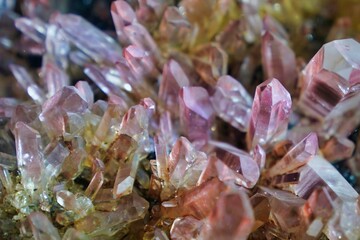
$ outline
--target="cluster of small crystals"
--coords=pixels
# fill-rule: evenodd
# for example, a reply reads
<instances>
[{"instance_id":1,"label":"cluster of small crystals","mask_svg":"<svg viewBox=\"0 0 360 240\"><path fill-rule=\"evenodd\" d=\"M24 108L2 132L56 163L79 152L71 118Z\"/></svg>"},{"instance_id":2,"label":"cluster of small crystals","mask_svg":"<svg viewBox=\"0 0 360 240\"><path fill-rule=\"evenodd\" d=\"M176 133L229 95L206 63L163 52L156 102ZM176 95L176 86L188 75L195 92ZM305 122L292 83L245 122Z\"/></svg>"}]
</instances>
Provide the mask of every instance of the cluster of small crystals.
<instances>
[{"instance_id":1,"label":"cluster of small crystals","mask_svg":"<svg viewBox=\"0 0 360 240\"><path fill-rule=\"evenodd\" d=\"M133 1L115 0L110 9L116 31L116 40L95 27L80 16L53 11L47 1L28 1L26 17L19 17L10 12L2 20L10 25L1 34L0 43L11 51L12 25L20 31L24 50L28 54L42 56L42 65L36 75L21 64L10 61L9 69L17 81L17 87L28 95L26 102L15 98L0 98L0 234L6 239L66 240L77 239L307 239L358 239L360 235L360 198L358 193L332 164L340 160L345 160L354 175L360 175L360 141L355 142L349 137L360 125L360 44L354 39L333 40L325 44L306 65L293 50L288 32L275 18L279 7L289 8L289 1L273 4L268 1L204 0L183 0L176 4L170 0L145 0ZM333 39L341 27L335 24L327 39ZM264 71L264 77L256 77L259 67ZM84 76L83 80L74 82L75 76ZM98 91L106 98L98 98Z\"/></svg>"}]
</instances>

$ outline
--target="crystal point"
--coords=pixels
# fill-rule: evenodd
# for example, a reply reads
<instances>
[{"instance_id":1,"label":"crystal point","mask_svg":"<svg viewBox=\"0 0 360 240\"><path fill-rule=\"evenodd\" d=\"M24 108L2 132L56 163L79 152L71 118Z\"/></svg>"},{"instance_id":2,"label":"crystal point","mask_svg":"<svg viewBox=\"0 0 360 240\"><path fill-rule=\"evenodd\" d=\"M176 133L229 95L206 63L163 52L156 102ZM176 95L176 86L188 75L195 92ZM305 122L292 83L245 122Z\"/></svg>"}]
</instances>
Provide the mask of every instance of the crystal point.
<instances>
[{"instance_id":1,"label":"crystal point","mask_svg":"<svg viewBox=\"0 0 360 240\"><path fill-rule=\"evenodd\" d=\"M288 172L291 172L296 169L304 165L309 161L317 154L318 150L318 139L316 133L311 133L306 137L292 148L289 151L286 155L273 166L269 169L268 173L269 177L274 177L272 176L284 174Z\"/></svg>"},{"instance_id":2,"label":"crystal point","mask_svg":"<svg viewBox=\"0 0 360 240\"><path fill-rule=\"evenodd\" d=\"M294 92L296 87L297 79L297 74L295 54L294 53L287 44L284 39L281 39L269 31L265 31L262 37L262 58L264 69L266 74L266 78L274 78L278 79L289 92Z\"/></svg>"},{"instance_id":3,"label":"crystal point","mask_svg":"<svg viewBox=\"0 0 360 240\"><path fill-rule=\"evenodd\" d=\"M179 95L180 115L181 126L188 137L190 141L195 142L199 145L204 145L207 141L209 137L209 131L213 117L213 111L208 93L205 88L199 87L183 87L180 91Z\"/></svg>"},{"instance_id":4,"label":"crystal point","mask_svg":"<svg viewBox=\"0 0 360 240\"><path fill-rule=\"evenodd\" d=\"M274 142L284 137L286 133L292 104L291 98L289 93L281 84L277 79L270 79L257 86L252 109L249 128L247 135L247 142L248 148L252 149L257 143L266 148L268 147L270 141Z\"/></svg>"},{"instance_id":5,"label":"crystal point","mask_svg":"<svg viewBox=\"0 0 360 240\"><path fill-rule=\"evenodd\" d=\"M58 14L53 17L52 21L57 24L63 29L65 34L70 41L77 47L97 62L107 62L114 63L121 58L121 49L115 41L109 36L98 29L81 17L73 14Z\"/></svg>"},{"instance_id":6,"label":"crystal point","mask_svg":"<svg viewBox=\"0 0 360 240\"><path fill-rule=\"evenodd\" d=\"M217 115L225 121L229 123L234 127L242 131L246 131L247 130L251 113L252 98L247 92L240 82L230 76L226 75L219 78L216 85L215 92L211 98L211 102Z\"/></svg>"},{"instance_id":7,"label":"crystal point","mask_svg":"<svg viewBox=\"0 0 360 240\"><path fill-rule=\"evenodd\" d=\"M343 39L330 42L324 45L323 46L312 59L303 71L303 78L301 94L299 105L305 114L318 119L323 120L337 105L345 95L349 93L351 87L359 83L360 83L360 59L357 54L360 50L360 44L352 39Z\"/></svg>"},{"instance_id":8,"label":"crystal point","mask_svg":"<svg viewBox=\"0 0 360 240\"><path fill-rule=\"evenodd\" d=\"M15 139L17 152L18 166L22 176L22 183L24 187L30 190L33 190L39 186L42 178L42 173L44 166L44 161L41 146L41 137L39 132L22 122L18 122L15 127Z\"/></svg>"}]
</instances>

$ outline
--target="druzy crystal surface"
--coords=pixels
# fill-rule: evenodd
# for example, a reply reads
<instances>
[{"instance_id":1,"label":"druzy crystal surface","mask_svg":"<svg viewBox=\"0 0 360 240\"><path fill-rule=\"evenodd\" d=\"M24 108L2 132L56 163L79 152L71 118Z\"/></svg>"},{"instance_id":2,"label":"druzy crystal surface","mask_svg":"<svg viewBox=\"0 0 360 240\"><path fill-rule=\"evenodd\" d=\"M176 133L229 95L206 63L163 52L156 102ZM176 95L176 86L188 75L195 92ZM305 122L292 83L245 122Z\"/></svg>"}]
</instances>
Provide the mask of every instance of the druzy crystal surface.
<instances>
[{"instance_id":1,"label":"druzy crystal surface","mask_svg":"<svg viewBox=\"0 0 360 240\"><path fill-rule=\"evenodd\" d=\"M77 239L133 239L180 240L285 239L356 240L360 238L360 139L359 135L360 113L360 55L358 13L360 5L351 0L335 3L330 0L318 1L275 1L199 0L126 0L42 1L19 1L14 9L14 1L2 1L0 8L0 239L70 240ZM73 13L82 8L81 16Z\"/></svg>"}]
</instances>

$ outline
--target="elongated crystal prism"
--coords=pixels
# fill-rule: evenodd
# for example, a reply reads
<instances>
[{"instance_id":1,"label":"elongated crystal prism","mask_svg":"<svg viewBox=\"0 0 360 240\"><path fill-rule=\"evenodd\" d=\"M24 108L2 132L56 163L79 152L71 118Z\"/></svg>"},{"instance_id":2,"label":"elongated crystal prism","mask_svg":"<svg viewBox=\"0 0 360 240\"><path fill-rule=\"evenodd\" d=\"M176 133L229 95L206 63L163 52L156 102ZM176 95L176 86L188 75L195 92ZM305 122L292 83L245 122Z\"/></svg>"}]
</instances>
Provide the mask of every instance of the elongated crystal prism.
<instances>
[{"instance_id":1,"label":"elongated crystal prism","mask_svg":"<svg viewBox=\"0 0 360 240\"><path fill-rule=\"evenodd\" d=\"M42 146L40 133L34 129L22 122L18 122L15 127L15 136L17 155L18 163L18 167L21 173L22 177L22 183L26 189L33 190L38 187L39 187L42 179L42 173L44 166L44 162L43 155L41 147Z\"/></svg>"},{"instance_id":2,"label":"elongated crystal prism","mask_svg":"<svg viewBox=\"0 0 360 240\"><path fill-rule=\"evenodd\" d=\"M290 172L304 165L314 157L317 153L319 149L318 146L318 139L316 133L311 133L306 137L292 148L289 151L286 155L273 166L269 169L268 174L269 177L272 177L276 175L280 175L285 173Z\"/></svg>"},{"instance_id":3,"label":"elongated crystal prism","mask_svg":"<svg viewBox=\"0 0 360 240\"><path fill-rule=\"evenodd\" d=\"M298 76L296 67L296 62L295 55L293 51L287 44L285 39L281 39L272 33L273 32L266 31L265 32L262 37L262 60L264 68L266 74L266 78L274 78L278 79L287 90L292 93L295 91Z\"/></svg>"},{"instance_id":4,"label":"elongated crystal prism","mask_svg":"<svg viewBox=\"0 0 360 240\"><path fill-rule=\"evenodd\" d=\"M77 47L97 62L105 62L114 63L121 58L121 49L119 45L109 36L98 29L81 17L76 15L70 14L56 14L52 19L53 23L58 24L63 30L69 40ZM79 31L82 34L78 34Z\"/></svg>"},{"instance_id":5,"label":"elongated crystal prism","mask_svg":"<svg viewBox=\"0 0 360 240\"><path fill-rule=\"evenodd\" d=\"M180 112L179 114L182 128L189 140L193 142L198 142L195 144L200 146L204 145L209 138L209 131L213 118L213 110L210 101L208 93L204 88L200 87L184 87L180 90L179 97Z\"/></svg>"},{"instance_id":6,"label":"elongated crystal prism","mask_svg":"<svg viewBox=\"0 0 360 240\"><path fill-rule=\"evenodd\" d=\"M303 71L302 87L299 105L305 114L320 120L324 119L334 108L349 92L351 87L359 83L360 83L360 59L357 53L360 51L360 44L353 39L342 39L333 41L324 45L323 46L312 59Z\"/></svg>"},{"instance_id":7,"label":"elongated crystal prism","mask_svg":"<svg viewBox=\"0 0 360 240\"><path fill-rule=\"evenodd\" d=\"M258 144L266 148L268 147L269 141L276 142L285 136L291 110L292 101L289 93L281 84L277 79L270 79L257 86L252 109L249 128L247 135L247 144L249 149L254 148Z\"/></svg>"}]
</instances>

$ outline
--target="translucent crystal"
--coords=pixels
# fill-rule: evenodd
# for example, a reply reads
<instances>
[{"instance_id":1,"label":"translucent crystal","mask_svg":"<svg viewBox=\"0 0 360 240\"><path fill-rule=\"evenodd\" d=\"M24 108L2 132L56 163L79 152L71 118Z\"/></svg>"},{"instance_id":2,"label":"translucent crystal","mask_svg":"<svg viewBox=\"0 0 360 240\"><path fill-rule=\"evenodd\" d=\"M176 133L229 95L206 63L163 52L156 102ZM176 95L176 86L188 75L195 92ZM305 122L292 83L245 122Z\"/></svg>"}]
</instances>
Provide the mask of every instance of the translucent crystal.
<instances>
[{"instance_id":1,"label":"translucent crystal","mask_svg":"<svg viewBox=\"0 0 360 240\"><path fill-rule=\"evenodd\" d=\"M315 156L312 160L307 163L300 171L300 178L298 183L292 188L295 194L301 197L306 198L313 192L315 188L322 186L326 186L330 190L331 194L333 194L339 199L343 201L354 201L358 198L358 193L354 189L334 167L327 161L323 158L319 156Z\"/></svg>"},{"instance_id":2,"label":"translucent crystal","mask_svg":"<svg viewBox=\"0 0 360 240\"><path fill-rule=\"evenodd\" d=\"M113 71L113 69L102 68L98 66L94 65L87 65L87 66L84 71L85 74L102 90L105 94L110 95L112 94L122 98L127 102L128 98L125 93L121 90L119 85L111 81L113 79L119 80L119 74L118 72L116 77L112 76L114 74L106 74ZM114 71L116 72L116 68Z\"/></svg>"},{"instance_id":3,"label":"translucent crystal","mask_svg":"<svg viewBox=\"0 0 360 240\"><path fill-rule=\"evenodd\" d=\"M130 195L123 197L118 201L117 206L113 211L109 212L100 211L96 211L88 215L84 218L80 220L75 223L75 228L86 233L90 233L94 236L100 235L111 236L117 232L125 227L124 225L135 221L143 218L147 212L149 207L149 203L138 195L134 193Z\"/></svg>"},{"instance_id":4,"label":"translucent crystal","mask_svg":"<svg viewBox=\"0 0 360 240\"><path fill-rule=\"evenodd\" d=\"M13 74L20 85L35 102L39 103L43 103L45 100L45 94L41 88L36 84L30 75L26 70L26 69L18 65L13 64L9 66Z\"/></svg>"},{"instance_id":5,"label":"translucent crystal","mask_svg":"<svg viewBox=\"0 0 360 240\"><path fill-rule=\"evenodd\" d=\"M333 41L324 45L312 59L303 71L302 87L299 105L305 114L318 119L321 120L326 117L349 92L350 88L360 82L359 73L360 75L360 60L357 54L360 50L360 44L352 39L342 39Z\"/></svg>"},{"instance_id":6,"label":"translucent crystal","mask_svg":"<svg viewBox=\"0 0 360 240\"><path fill-rule=\"evenodd\" d=\"M271 167L267 173L270 178L276 175L284 174L288 172L291 172L296 169L304 165L314 157L317 153L319 149L318 146L318 141L316 133L311 133L292 148L289 151L282 159L276 162L274 166Z\"/></svg>"},{"instance_id":7,"label":"translucent crystal","mask_svg":"<svg viewBox=\"0 0 360 240\"><path fill-rule=\"evenodd\" d=\"M45 46L47 54L47 57L51 57L54 62L56 63L56 65L63 69L67 69L67 68L69 64L68 54L70 53L70 45L69 41L66 37L64 31L59 27L55 25L49 23L46 34Z\"/></svg>"},{"instance_id":8,"label":"translucent crystal","mask_svg":"<svg viewBox=\"0 0 360 240\"><path fill-rule=\"evenodd\" d=\"M112 38L95 27L84 19L79 16L71 14L57 14L52 18L52 22L59 25L63 29L66 36L75 46L91 57L94 61L99 62L107 62L114 63L121 58L121 49L116 42Z\"/></svg>"},{"instance_id":9,"label":"translucent crystal","mask_svg":"<svg viewBox=\"0 0 360 240\"><path fill-rule=\"evenodd\" d=\"M135 13L131 6L125 1L121 0L116 0L118 1L114 1L111 5L111 13L116 30L117 35L119 40L125 46L130 43L124 31L125 26L131 25L132 23L137 21Z\"/></svg>"},{"instance_id":10,"label":"translucent crystal","mask_svg":"<svg viewBox=\"0 0 360 240\"><path fill-rule=\"evenodd\" d=\"M40 19L36 18L32 19L24 18L18 18L15 23L16 27L22 32L33 40L37 42L38 43L44 43L45 41L47 29L47 24Z\"/></svg>"},{"instance_id":11,"label":"translucent crystal","mask_svg":"<svg viewBox=\"0 0 360 240\"><path fill-rule=\"evenodd\" d=\"M241 239L246 240L252 229L254 222L254 216L253 211L251 207L250 202L245 192L241 191L237 193L228 193L222 194L219 198L215 207L212 212L208 217L206 222L203 227L201 232L201 236L205 239L217 239L221 238L228 239Z\"/></svg>"},{"instance_id":12,"label":"translucent crystal","mask_svg":"<svg viewBox=\"0 0 360 240\"><path fill-rule=\"evenodd\" d=\"M82 165L86 157L86 152L82 149L75 149L65 158L62 166L61 175L67 179L75 179L81 173L82 169Z\"/></svg>"},{"instance_id":13,"label":"translucent crystal","mask_svg":"<svg viewBox=\"0 0 360 240\"><path fill-rule=\"evenodd\" d=\"M247 188L252 188L257 182L259 178L260 174L259 166L249 154L228 144L220 142L211 141L209 145L214 147L213 151L214 151L219 159L229 167L233 171L236 176L236 183Z\"/></svg>"},{"instance_id":14,"label":"translucent crystal","mask_svg":"<svg viewBox=\"0 0 360 240\"><path fill-rule=\"evenodd\" d=\"M81 232L76 230L77 229L72 228L68 228L65 233L62 239L63 240L89 240L90 238L88 236Z\"/></svg>"},{"instance_id":15,"label":"translucent crystal","mask_svg":"<svg viewBox=\"0 0 360 240\"><path fill-rule=\"evenodd\" d=\"M338 137L333 137L327 141L324 145L321 150L324 156L324 158L330 161L334 161L339 160L346 159L351 157L353 153L355 148L355 144L350 140L346 138Z\"/></svg>"},{"instance_id":16,"label":"translucent crystal","mask_svg":"<svg viewBox=\"0 0 360 240\"><path fill-rule=\"evenodd\" d=\"M252 112L250 120L249 130L247 134L247 142L248 148L252 149L258 144L266 148L268 147L270 141L274 142L277 141L285 136L290 115L292 102L290 95L277 79L270 79L257 86L252 108Z\"/></svg>"},{"instance_id":17,"label":"translucent crystal","mask_svg":"<svg viewBox=\"0 0 360 240\"><path fill-rule=\"evenodd\" d=\"M16 156L11 155L6 153L0 152L0 166L3 168L7 169L12 170L16 169L17 165L17 160Z\"/></svg>"},{"instance_id":18,"label":"translucent crystal","mask_svg":"<svg viewBox=\"0 0 360 240\"><path fill-rule=\"evenodd\" d=\"M91 211L93 207L92 203L90 199L84 196L79 195L81 194L76 195L69 191L63 190L56 192L56 200L58 204L62 206L65 210L72 211L74 214L74 220L76 220L80 219L84 217Z\"/></svg>"},{"instance_id":19,"label":"translucent crystal","mask_svg":"<svg viewBox=\"0 0 360 240\"><path fill-rule=\"evenodd\" d=\"M160 59L160 53L158 48L155 42L145 27L138 23L133 23L132 25L126 26L124 30L127 36L132 44L141 48L145 50L145 51L149 51L155 58L156 59Z\"/></svg>"},{"instance_id":20,"label":"translucent crystal","mask_svg":"<svg viewBox=\"0 0 360 240\"><path fill-rule=\"evenodd\" d=\"M68 86L57 92L54 96L48 99L44 104L42 109L42 113L40 114L39 118L45 125L47 129L50 136L60 136L64 134L66 122L65 121L65 117L67 113L80 113L84 111L88 106L87 102L83 99L78 91L75 87L71 86Z\"/></svg>"},{"instance_id":21,"label":"translucent crystal","mask_svg":"<svg viewBox=\"0 0 360 240\"><path fill-rule=\"evenodd\" d=\"M52 96L63 87L69 85L69 77L66 73L66 72L50 61L47 61L43 67L41 72L43 80L46 84L48 92L48 97Z\"/></svg>"},{"instance_id":22,"label":"translucent crystal","mask_svg":"<svg viewBox=\"0 0 360 240\"><path fill-rule=\"evenodd\" d=\"M262 60L267 79L271 78L275 78L279 80L286 89L290 92L294 92L296 87L297 79L297 74L295 54L292 50L287 44L285 39L281 39L275 35L271 32L265 31L262 36Z\"/></svg>"},{"instance_id":23,"label":"translucent crystal","mask_svg":"<svg viewBox=\"0 0 360 240\"><path fill-rule=\"evenodd\" d=\"M180 91L179 96L180 114L179 112L180 118L181 126L189 140L193 142L198 142L195 144L201 146L205 144L209 137L209 131L213 117L213 110L210 101L208 93L204 88L198 87L183 87Z\"/></svg>"},{"instance_id":24,"label":"translucent crystal","mask_svg":"<svg viewBox=\"0 0 360 240\"><path fill-rule=\"evenodd\" d=\"M45 166L42 173L42 180L44 183L44 185L48 184L50 180L57 176L60 172L63 164L66 158L69 154L69 151L67 147L62 143L53 141L48 144L44 150L44 156L45 160L44 162Z\"/></svg>"},{"instance_id":25,"label":"translucent crystal","mask_svg":"<svg viewBox=\"0 0 360 240\"><path fill-rule=\"evenodd\" d=\"M217 200L221 193L227 189L226 185L217 178L213 178L195 187L172 200L168 204L165 202L162 203L162 212L164 217L169 217L174 218L182 216L192 216L197 219L202 219L209 215L215 207Z\"/></svg>"},{"instance_id":26,"label":"translucent crystal","mask_svg":"<svg viewBox=\"0 0 360 240\"><path fill-rule=\"evenodd\" d=\"M217 44L210 44L201 47L196 53L196 58L192 59L197 72L205 82L212 86L216 84L217 79L221 76L226 75L227 71L227 67L228 59L227 53Z\"/></svg>"},{"instance_id":27,"label":"translucent crystal","mask_svg":"<svg viewBox=\"0 0 360 240\"><path fill-rule=\"evenodd\" d=\"M178 95L181 88L185 87L190 85L190 81L180 65L174 60L169 60L164 66L163 70L162 79L160 83L159 93L159 97L165 104L170 111L176 112L178 105Z\"/></svg>"},{"instance_id":28,"label":"translucent crystal","mask_svg":"<svg viewBox=\"0 0 360 240\"><path fill-rule=\"evenodd\" d=\"M120 127L120 133L125 134L132 137L139 145L145 151L149 151L149 133L148 131L150 118L151 118L155 110L155 103L150 98L146 99L149 105L141 105L143 104L136 105L130 108L123 118Z\"/></svg>"},{"instance_id":29,"label":"translucent crystal","mask_svg":"<svg viewBox=\"0 0 360 240\"><path fill-rule=\"evenodd\" d=\"M5 117L10 118L13 114L15 110L15 109L18 104L17 100L12 98L0 98L0 115L1 117Z\"/></svg>"},{"instance_id":30,"label":"translucent crystal","mask_svg":"<svg viewBox=\"0 0 360 240\"><path fill-rule=\"evenodd\" d=\"M153 57L152 57L150 53L141 48L134 45L131 45L126 48L123 51L124 58L126 59L129 65L130 69L135 77L139 79L145 79L150 77L154 77L155 78L159 74L154 65Z\"/></svg>"},{"instance_id":31,"label":"translucent crystal","mask_svg":"<svg viewBox=\"0 0 360 240\"><path fill-rule=\"evenodd\" d=\"M40 212L32 212L28 217L28 219L31 225L31 227L35 240L59 240L61 239L58 231L49 220L47 216Z\"/></svg>"},{"instance_id":32,"label":"translucent crystal","mask_svg":"<svg viewBox=\"0 0 360 240\"><path fill-rule=\"evenodd\" d=\"M229 23L224 29L216 38L217 41L221 46L229 55L230 57L235 59L238 60L243 60L245 54L244 54L246 50L246 44L245 40L241 36L240 38L238 32L242 32L242 33L246 32L246 25L244 20L242 19L238 20L234 20L229 22Z\"/></svg>"},{"instance_id":33,"label":"translucent crystal","mask_svg":"<svg viewBox=\"0 0 360 240\"><path fill-rule=\"evenodd\" d=\"M305 200L292 194L288 192L276 189L261 187L261 191L262 190L260 194L267 198L268 202L270 206L270 216L283 231L289 233L303 234L302 229L304 225L302 214L303 208L306 202Z\"/></svg>"},{"instance_id":34,"label":"translucent crystal","mask_svg":"<svg viewBox=\"0 0 360 240\"><path fill-rule=\"evenodd\" d=\"M252 155L254 159L258 165L260 170L262 170L265 166L266 157L266 153L263 148L259 145L256 145L254 149L253 148L253 153Z\"/></svg>"},{"instance_id":35,"label":"translucent crystal","mask_svg":"<svg viewBox=\"0 0 360 240\"><path fill-rule=\"evenodd\" d=\"M190 216L185 216L187 217L176 218L173 223L170 232L171 239L181 240L192 239L197 239L203 224L202 221L200 221Z\"/></svg>"},{"instance_id":36,"label":"translucent crystal","mask_svg":"<svg viewBox=\"0 0 360 240\"><path fill-rule=\"evenodd\" d=\"M40 133L34 129L22 122L18 122L15 127L15 139L16 145L18 164L18 169L20 170L22 178L21 179L23 185L26 189L33 190L38 187L39 187L42 180L42 172L44 168L44 162L42 150L41 146L42 146Z\"/></svg>"},{"instance_id":37,"label":"translucent crystal","mask_svg":"<svg viewBox=\"0 0 360 240\"><path fill-rule=\"evenodd\" d=\"M188 41L191 41L189 34L191 33L191 26L189 22L181 13L177 7L173 6L168 6L165 11L159 27L159 31L161 40L176 46L182 47L187 45L185 44L189 44Z\"/></svg>"},{"instance_id":38,"label":"translucent crystal","mask_svg":"<svg viewBox=\"0 0 360 240\"><path fill-rule=\"evenodd\" d=\"M89 106L91 106L94 102L94 94L88 82L84 81L78 81L75 86L78 90L80 94L80 96L84 99L85 99Z\"/></svg>"},{"instance_id":39,"label":"translucent crystal","mask_svg":"<svg viewBox=\"0 0 360 240\"><path fill-rule=\"evenodd\" d=\"M93 176L84 194L90 198L92 199L95 198L95 197L99 190L102 186L104 182L104 175L103 171L97 171Z\"/></svg>"},{"instance_id":40,"label":"translucent crystal","mask_svg":"<svg viewBox=\"0 0 360 240\"><path fill-rule=\"evenodd\" d=\"M174 145L172 150L168 158L168 166L170 179L170 183L177 188L183 187L188 188L194 187L200 175L202 170L205 166L207 159L206 154L202 152L196 150L188 140L184 137L180 137Z\"/></svg>"},{"instance_id":41,"label":"translucent crystal","mask_svg":"<svg viewBox=\"0 0 360 240\"><path fill-rule=\"evenodd\" d=\"M211 102L217 115L225 121L229 123L234 127L244 132L247 128L249 123L251 112L252 99L240 82L230 76L226 75L219 78L216 85L215 92L211 97Z\"/></svg>"},{"instance_id":42,"label":"translucent crystal","mask_svg":"<svg viewBox=\"0 0 360 240\"><path fill-rule=\"evenodd\" d=\"M323 129L327 136L332 136L336 135L336 136L341 138L345 138L352 133L355 128L360 124L360 114L358 110L360 99L360 91L354 90L347 94L333 109L325 118L323 123Z\"/></svg>"}]
</instances>

